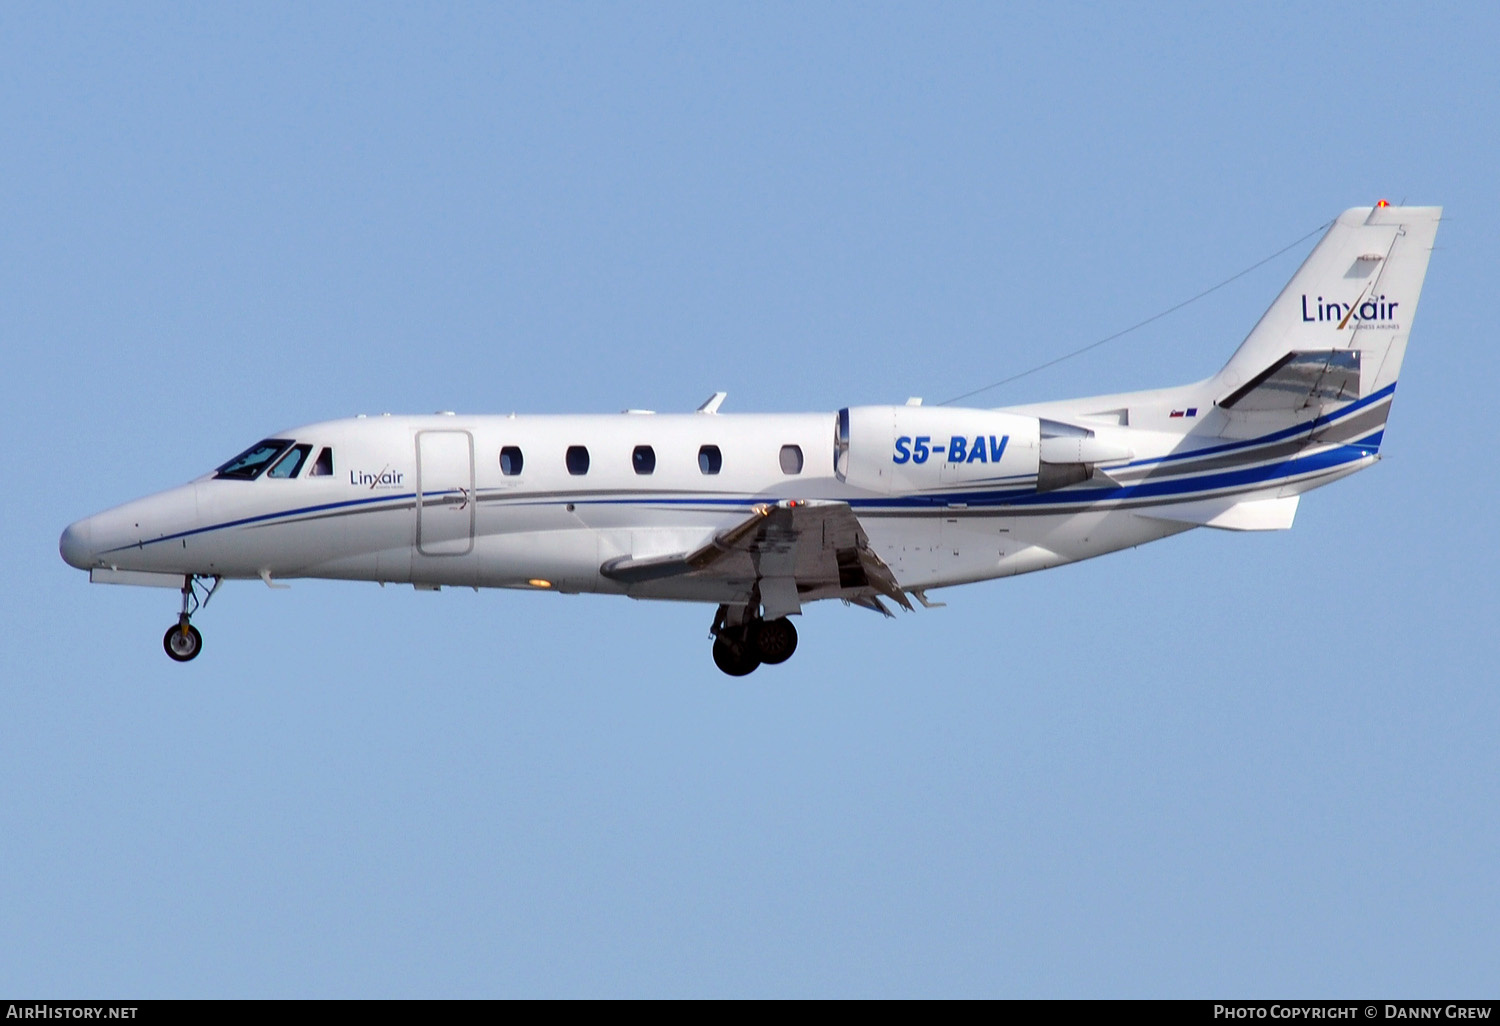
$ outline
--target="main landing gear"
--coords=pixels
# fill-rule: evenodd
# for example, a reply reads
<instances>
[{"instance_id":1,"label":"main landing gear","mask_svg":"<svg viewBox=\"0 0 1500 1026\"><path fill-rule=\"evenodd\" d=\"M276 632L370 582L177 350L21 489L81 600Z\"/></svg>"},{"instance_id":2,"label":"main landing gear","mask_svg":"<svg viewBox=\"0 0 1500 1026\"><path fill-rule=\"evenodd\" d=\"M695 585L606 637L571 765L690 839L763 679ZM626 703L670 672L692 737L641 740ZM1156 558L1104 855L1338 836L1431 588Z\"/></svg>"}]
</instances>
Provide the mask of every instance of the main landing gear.
<instances>
[{"instance_id":1,"label":"main landing gear","mask_svg":"<svg viewBox=\"0 0 1500 1026\"><path fill-rule=\"evenodd\" d=\"M773 665L785 662L796 650L798 638L794 625L785 617L768 620L752 615L747 607L721 605L711 630L715 639L712 650L713 660L720 670L731 676L745 676L764 664Z\"/></svg>"},{"instance_id":2,"label":"main landing gear","mask_svg":"<svg viewBox=\"0 0 1500 1026\"><path fill-rule=\"evenodd\" d=\"M182 589L182 604L178 622L168 629L163 638L163 646L166 653L173 661L184 662L192 660L200 653L202 646L202 636L198 629L191 624L191 617L200 609L205 607L222 582L222 577L214 576L212 586L202 585L196 575L186 575ZM204 593L200 601L199 594L200 590Z\"/></svg>"}]
</instances>

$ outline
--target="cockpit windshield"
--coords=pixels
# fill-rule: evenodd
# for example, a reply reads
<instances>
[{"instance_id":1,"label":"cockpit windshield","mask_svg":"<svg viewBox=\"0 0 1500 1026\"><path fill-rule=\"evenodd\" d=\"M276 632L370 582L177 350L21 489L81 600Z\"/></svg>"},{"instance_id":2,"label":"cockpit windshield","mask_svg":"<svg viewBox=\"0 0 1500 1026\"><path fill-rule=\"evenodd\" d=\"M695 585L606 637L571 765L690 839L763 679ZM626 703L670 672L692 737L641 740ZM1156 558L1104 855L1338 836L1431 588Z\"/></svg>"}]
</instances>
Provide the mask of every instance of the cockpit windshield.
<instances>
[{"instance_id":1,"label":"cockpit windshield","mask_svg":"<svg viewBox=\"0 0 1500 1026\"><path fill-rule=\"evenodd\" d=\"M295 478L311 450L311 445L301 444L295 446L272 467L267 476L271 478Z\"/></svg>"},{"instance_id":2,"label":"cockpit windshield","mask_svg":"<svg viewBox=\"0 0 1500 1026\"><path fill-rule=\"evenodd\" d=\"M259 442L217 469L216 478L247 480L254 480L281 454L293 444L292 440L282 439L268 439Z\"/></svg>"}]
</instances>

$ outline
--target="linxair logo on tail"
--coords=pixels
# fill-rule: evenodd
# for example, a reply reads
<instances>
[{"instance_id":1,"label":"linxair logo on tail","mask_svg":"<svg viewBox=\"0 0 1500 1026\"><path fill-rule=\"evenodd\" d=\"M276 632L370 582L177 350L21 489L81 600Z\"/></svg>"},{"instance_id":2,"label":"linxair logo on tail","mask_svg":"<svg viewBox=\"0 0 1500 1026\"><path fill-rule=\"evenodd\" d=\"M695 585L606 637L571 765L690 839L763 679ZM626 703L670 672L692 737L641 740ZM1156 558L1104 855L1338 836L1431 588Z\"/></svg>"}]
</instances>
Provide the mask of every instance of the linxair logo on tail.
<instances>
[{"instance_id":1,"label":"linxair logo on tail","mask_svg":"<svg viewBox=\"0 0 1500 1026\"><path fill-rule=\"evenodd\" d=\"M1366 298L1362 297L1351 304L1318 296L1313 301L1304 293L1301 297L1301 318L1303 323L1333 323L1342 329L1352 321L1361 327L1397 327L1395 311L1400 304L1382 295Z\"/></svg>"}]
</instances>

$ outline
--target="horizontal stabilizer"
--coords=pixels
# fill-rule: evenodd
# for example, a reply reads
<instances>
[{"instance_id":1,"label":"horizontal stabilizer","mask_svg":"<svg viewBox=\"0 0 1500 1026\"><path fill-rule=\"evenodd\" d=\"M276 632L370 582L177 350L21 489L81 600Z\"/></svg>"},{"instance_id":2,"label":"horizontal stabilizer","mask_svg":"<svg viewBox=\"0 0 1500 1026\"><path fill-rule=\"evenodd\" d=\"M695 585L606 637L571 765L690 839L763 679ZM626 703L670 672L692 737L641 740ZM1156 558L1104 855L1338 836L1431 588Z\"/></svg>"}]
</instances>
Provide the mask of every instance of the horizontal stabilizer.
<instances>
[{"instance_id":1,"label":"horizontal stabilizer","mask_svg":"<svg viewBox=\"0 0 1500 1026\"><path fill-rule=\"evenodd\" d=\"M1241 500L1230 498L1187 503L1136 511L1138 515L1152 519L1237 531L1262 531L1291 529L1298 506L1299 495L1283 497Z\"/></svg>"},{"instance_id":2,"label":"horizontal stabilizer","mask_svg":"<svg viewBox=\"0 0 1500 1026\"><path fill-rule=\"evenodd\" d=\"M1292 411L1355 400L1361 397L1361 352L1357 350L1291 351L1248 382L1219 401L1218 406L1243 412Z\"/></svg>"}]
</instances>

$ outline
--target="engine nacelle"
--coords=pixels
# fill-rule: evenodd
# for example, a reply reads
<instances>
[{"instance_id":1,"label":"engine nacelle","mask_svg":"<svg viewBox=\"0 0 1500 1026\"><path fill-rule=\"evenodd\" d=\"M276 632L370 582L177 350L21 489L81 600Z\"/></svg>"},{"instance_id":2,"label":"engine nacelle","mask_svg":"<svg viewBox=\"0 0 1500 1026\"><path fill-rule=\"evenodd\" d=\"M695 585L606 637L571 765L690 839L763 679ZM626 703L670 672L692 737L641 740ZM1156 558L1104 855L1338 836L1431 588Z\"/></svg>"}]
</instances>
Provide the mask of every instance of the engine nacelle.
<instances>
[{"instance_id":1,"label":"engine nacelle","mask_svg":"<svg viewBox=\"0 0 1500 1026\"><path fill-rule=\"evenodd\" d=\"M1040 458L1040 425L1037 418L995 411L913 406L872 406L841 409L838 416L835 468L839 478L857 487L884 493L940 492L946 489L988 486L998 489L1035 488Z\"/></svg>"}]
</instances>

